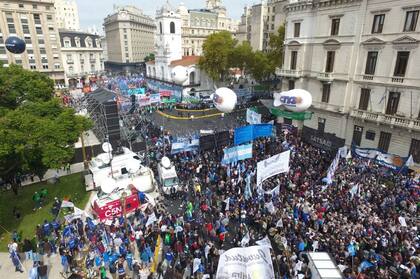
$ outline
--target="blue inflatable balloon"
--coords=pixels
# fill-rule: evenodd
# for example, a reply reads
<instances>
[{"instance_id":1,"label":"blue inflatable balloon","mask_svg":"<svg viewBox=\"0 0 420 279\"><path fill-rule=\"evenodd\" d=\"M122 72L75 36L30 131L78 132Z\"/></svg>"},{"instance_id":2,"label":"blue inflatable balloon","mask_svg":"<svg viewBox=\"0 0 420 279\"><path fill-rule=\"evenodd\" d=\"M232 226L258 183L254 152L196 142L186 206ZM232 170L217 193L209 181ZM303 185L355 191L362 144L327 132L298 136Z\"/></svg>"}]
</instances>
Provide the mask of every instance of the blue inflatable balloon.
<instances>
[{"instance_id":1,"label":"blue inflatable balloon","mask_svg":"<svg viewBox=\"0 0 420 279\"><path fill-rule=\"evenodd\" d=\"M15 54L20 54L24 52L26 48L26 44L24 40L23 40L18 37L14 36L11 36L7 38L5 42L5 45L8 51Z\"/></svg>"}]
</instances>

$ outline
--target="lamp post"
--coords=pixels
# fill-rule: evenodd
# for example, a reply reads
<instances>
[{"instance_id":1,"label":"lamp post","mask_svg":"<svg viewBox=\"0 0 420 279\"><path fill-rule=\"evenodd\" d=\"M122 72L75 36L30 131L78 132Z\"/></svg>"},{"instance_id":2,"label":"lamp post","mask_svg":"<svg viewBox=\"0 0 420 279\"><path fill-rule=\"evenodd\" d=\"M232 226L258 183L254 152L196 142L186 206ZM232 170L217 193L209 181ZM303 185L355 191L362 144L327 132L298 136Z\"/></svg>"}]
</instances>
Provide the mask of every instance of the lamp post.
<instances>
[{"instance_id":1,"label":"lamp post","mask_svg":"<svg viewBox=\"0 0 420 279\"><path fill-rule=\"evenodd\" d=\"M124 222L125 231L127 232L127 227L126 210L126 203L127 193L124 191L121 195L120 199L120 203L122 207L123 212Z\"/></svg>"}]
</instances>

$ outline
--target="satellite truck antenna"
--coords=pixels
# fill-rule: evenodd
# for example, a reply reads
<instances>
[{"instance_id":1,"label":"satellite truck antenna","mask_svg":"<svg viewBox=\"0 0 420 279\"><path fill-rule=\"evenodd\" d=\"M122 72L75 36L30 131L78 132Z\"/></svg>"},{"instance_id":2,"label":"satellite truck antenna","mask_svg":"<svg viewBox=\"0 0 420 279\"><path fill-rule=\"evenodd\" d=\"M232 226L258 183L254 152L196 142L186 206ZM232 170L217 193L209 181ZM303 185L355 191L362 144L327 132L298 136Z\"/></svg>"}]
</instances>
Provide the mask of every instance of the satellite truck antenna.
<instances>
[{"instance_id":1,"label":"satellite truck antenna","mask_svg":"<svg viewBox=\"0 0 420 279\"><path fill-rule=\"evenodd\" d=\"M102 145L102 149L106 154L107 152L109 156L109 160L111 169L111 174L112 178L114 178L113 174L112 161L112 153L113 149L111 144L108 142L104 142Z\"/></svg>"}]
</instances>

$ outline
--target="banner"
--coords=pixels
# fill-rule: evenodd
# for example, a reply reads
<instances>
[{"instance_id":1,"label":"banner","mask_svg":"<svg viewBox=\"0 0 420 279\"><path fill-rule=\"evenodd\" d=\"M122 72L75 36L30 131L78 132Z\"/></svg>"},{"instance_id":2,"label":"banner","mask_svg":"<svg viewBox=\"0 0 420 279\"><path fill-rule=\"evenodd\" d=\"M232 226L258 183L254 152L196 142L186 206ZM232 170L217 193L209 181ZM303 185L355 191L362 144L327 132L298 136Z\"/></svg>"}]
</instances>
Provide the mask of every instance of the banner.
<instances>
[{"instance_id":1,"label":"banner","mask_svg":"<svg viewBox=\"0 0 420 279\"><path fill-rule=\"evenodd\" d=\"M254 278L275 279L272 261L270 253L270 248L266 246L252 246L245 248L233 248L226 251L220 256L217 270L216 279L246 278Z\"/></svg>"},{"instance_id":2,"label":"banner","mask_svg":"<svg viewBox=\"0 0 420 279\"><path fill-rule=\"evenodd\" d=\"M257 163L257 185L259 185L266 179L273 176L278 174L287 172L289 171L290 151L291 150L289 150L273 156L265 160L261 161Z\"/></svg>"},{"instance_id":3,"label":"banner","mask_svg":"<svg viewBox=\"0 0 420 279\"><path fill-rule=\"evenodd\" d=\"M198 150L199 148L199 139L197 138L190 139L188 138L178 138L172 142L171 149L171 154L176 154L181 152L188 151Z\"/></svg>"},{"instance_id":4,"label":"banner","mask_svg":"<svg viewBox=\"0 0 420 279\"><path fill-rule=\"evenodd\" d=\"M140 99L139 97L138 103L140 107L147 106L151 105L151 101L149 97L141 97Z\"/></svg>"},{"instance_id":5,"label":"banner","mask_svg":"<svg viewBox=\"0 0 420 279\"><path fill-rule=\"evenodd\" d=\"M146 89L144 88L137 88L133 89L128 89L127 91L128 95L143 94L145 94Z\"/></svg>"},{"instance_id":6,"label":"banner","mask_svg":"<svg viewBox=\"0 0 420 279\"><path fill-rule=\"evenodd\" d=\"M250 125L257 124L261 124L261 114L259 114L255 111L250 108L248 108L246 114L246 119L247 123L252 124Z\"/></svg>"},{"instance_id":7,"label":"banner","mask_svg":"<svg viewBox=\"0 0 420 279\"><path fill-rule=\"evenodd\" d=\"M225 165L250 158L252 158L252 144L248 144L244 145L241 145L230 148L228 148L224 149L224 156L222 160L222 164Z\"/></svg>"},{"instance_id":8,"label":"banner","mask_svg":"<svg viewBox=\"0 0 420 279\"><path fill-rule=\"evenodd\" d=\"M347 147L345 146L340 148L339 149L335 157L329 168L327 173L326 182L328 185L332 184L332 180L334 176L336 170L338 166L340 159L341 158L345 158L347 154Z\"/></svg>"},{"instance_id":9,"label":"banner","mask_svg":"<svg viewBox=\"0 0 420 279\"><path fill-rule=\"evenodd\" d=\"M150 103L154 104L155 103L159 103L161 102L161 98L160 94L151 94L150 97Z\"/></svg>"},{"instance_id":10,"label":"banner","mask_svg":"<svg viewBox=\"0 0 420 279\"><path fill-rule=\"evenodd\" d=\"M326 151L332 152L336 152L339 148L345 145L345 139L343 139L338 137L334 134L323 132L321 132L316 129L311 128L306 126L304 126L302 130L302 137L303 141L315 147L320 148Z\"/></svg>"},{"instance_id":11,"label":"banner","mask_svg":"<svg viewBox=\"0 0 420 279\"><path fill-rule=\"evenodd\" d=\"M238 128L235 129L234 136L234 145L238 145L244 143L252 141L257 138L262 137L271 137L273 134L273 125L271 124L258 124L254 125L251 125L245 126Z\"/></svg>"},{"instance_id":12,"label":"banner","mask_svg":"<svg viewBox=\"0 0 420 279\"><path fill-rule=\"evenodd\" d=\"M403 167L406 166L406 163L409 158L407 157L403 157L393 154L382 152L377 149L361 148L357 148L353 147L352 149L352 153L353 155L358 157L372 160L376 163L382 166L389 168L393 170L399 170Z\"/></svg>"}]
</instances>

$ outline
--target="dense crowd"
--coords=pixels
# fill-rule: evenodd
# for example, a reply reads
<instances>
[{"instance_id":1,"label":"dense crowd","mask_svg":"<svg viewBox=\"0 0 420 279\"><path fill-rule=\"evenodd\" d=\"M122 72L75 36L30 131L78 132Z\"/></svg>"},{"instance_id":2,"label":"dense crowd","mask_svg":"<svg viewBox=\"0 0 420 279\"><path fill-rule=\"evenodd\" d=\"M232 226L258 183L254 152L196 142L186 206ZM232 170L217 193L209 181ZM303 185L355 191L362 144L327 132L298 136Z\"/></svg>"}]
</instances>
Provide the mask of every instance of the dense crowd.
<instances>
[{"instance_id":1,"label":"dense crowd","mask_svg":"<svg viewBox=\"0 0 420 279\"><path fill-rule=\"evenodd\" d=\"M149 150L152 163L165 155L170 157L184 186L181 194L183 202L182 209L169 211L161 206L149 207L143 211L139 209L125 221L123 217L116 218L110 223L104 224L87 217L84 221L78 219L68 222L57 219L37 226L35 244L26 239L19 245L15 242L9 245L10 254L18 272L21 268L16 251L24 251L27 258L35 262L34 267L39 274L43 255L60 254L64 275L77 271L106 278L108 273L114 278L148 278L151 269L162 278L215 278L220 253L233 247L255 245L256 241L268 237L272 245L272 256L276 278L312 278L305 253L309 251L324 251L330 253L346 278L418 278L420 243L418 229L419 181L405 171L392 173L373 162L356 158L341 160L332 185L327 185L322 181L334 155L303 143L299 137L292 133L278 134L276 138L264 138L253 142L253 158L225 166L220 163L223 153L222 147L206 152L185 152L170 156L170 137L162 135L162 130L146 120L148 112L143 111L142 116L143 137L150 139L154 147ZM291 150L290 171L267 179L260 188L256 186L256 166L258 162L286 150ZM161 250L160 263L154 264L154 256ZM144 193L139 193L140 201L147 202Z\"/></svg>"}]
</instances>

